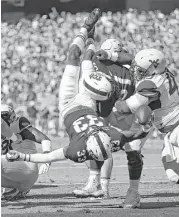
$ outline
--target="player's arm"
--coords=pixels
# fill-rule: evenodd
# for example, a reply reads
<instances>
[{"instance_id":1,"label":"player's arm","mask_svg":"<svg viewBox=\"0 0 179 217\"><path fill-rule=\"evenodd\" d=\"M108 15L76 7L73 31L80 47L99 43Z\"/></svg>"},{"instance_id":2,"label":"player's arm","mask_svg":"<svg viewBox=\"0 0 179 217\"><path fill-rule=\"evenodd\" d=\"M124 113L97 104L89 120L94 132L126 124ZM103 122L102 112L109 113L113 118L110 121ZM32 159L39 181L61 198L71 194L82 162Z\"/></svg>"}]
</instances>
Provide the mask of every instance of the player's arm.
<instances>
[{"instance_id":1,"label":"player's arm","mask_svg":"<svg viewBox=\"0 0 179 217\"><path fill-rule=\"evenodd\" d=\"M33 141L42 145L42 149L44 153L50 152L51 150L51 141L47 136L37 129L32 126L27 118L23 117L21 117L19 123L20 133L22 137L23 140L27 139Z\"/></svg>"},{"instance_id":2,"label":"player's arm","mask_svg":"<svg viewBox=\"0 0 179 217\"><path fill-rule=\"evenodd\" d=\"M48 153L27 154L21 153L17 151L13 150L9 151L6 155L7 160L10 161L24 161L36 163L48 163L63 160L67 159L66 158L64 155L64 153L63 148L59 148L61 149L58 149Z\"/></svg>"},{"instance_id":3,"label":"player's arm","mask_svg":"<svg viewBox=\"0 0 179 217\"><path fill-rule=\"evenodd\" d=\"M96 54L99 60L112 60L110 61L115 62L121 65L125 65L125 64L130 66L134 57L133 55L129 53L122 50L123 51L116 51L112 53L110 51L100 50L96 52Z\"/></svg>"},{"instance_id":4,"label":"player's arm","mask_svg":"<svg viewBox=\"0 0 179 217\"><path fill-rule=\"evenodd\" d=\"M156 86L152 81L148 80L144 80L144 81L140 83L136 89L136 93L124 101L117 101L115 104L115 106L118 112L123 113L135 113L138 108L143 105L149 105L150 103L158 100L160 96L160 94L157 87Z\"/></svg>"}]
</instances>

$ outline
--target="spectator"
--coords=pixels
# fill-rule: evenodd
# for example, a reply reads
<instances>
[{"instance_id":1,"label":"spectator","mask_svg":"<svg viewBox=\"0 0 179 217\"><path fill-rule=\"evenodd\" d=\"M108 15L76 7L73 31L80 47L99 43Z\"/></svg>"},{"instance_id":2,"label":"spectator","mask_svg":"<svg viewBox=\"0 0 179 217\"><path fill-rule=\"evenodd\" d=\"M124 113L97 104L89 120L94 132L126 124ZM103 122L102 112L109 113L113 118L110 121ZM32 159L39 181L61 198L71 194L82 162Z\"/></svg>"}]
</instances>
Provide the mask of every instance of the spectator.
<instances>
[{"instance_id":1,"label":"spectator","mask_svg":"<svg viewBox=\"0 0 179 217\"><path fill-rule=\"evenodd\" d=\"M17 24L9 24L6 22L1 22L1 36L2 44L1 48L2 68L2 102L7 103L8 99L15 107L26 106L28 114L34 124L38 112L41 112L41 99L45 98L47 95L58 96L58 91L61 78L64 69L66 57L70 43L77 31L86 15L85 13L78 13L75 15L63 12L59 14L54 10L47 19L47 15L41 16L37 15L31 20L24 18L20 20ZM179 27L179 9L174 10L170 15L165 15L158 11L153 11L139 13L135 10L131 9L125 13L113 13L109 12L105 13L97 24L96 31L96 41L100 42L108 38L112 38L117 37L130 52L135 53L144 48L152 47L160 49L165 53L169 68L176 76L179 69L178 53L179 47ZM57 111L53 117L46 109L39 115L42 119L41 125L47 126L47 122L55 128L55 133L57 133ZM56 98L52 106L55 106ZM49 120L53 118L55 120ZM179 73L178 80L179 82Z\"/></svg>"}]
</instances>

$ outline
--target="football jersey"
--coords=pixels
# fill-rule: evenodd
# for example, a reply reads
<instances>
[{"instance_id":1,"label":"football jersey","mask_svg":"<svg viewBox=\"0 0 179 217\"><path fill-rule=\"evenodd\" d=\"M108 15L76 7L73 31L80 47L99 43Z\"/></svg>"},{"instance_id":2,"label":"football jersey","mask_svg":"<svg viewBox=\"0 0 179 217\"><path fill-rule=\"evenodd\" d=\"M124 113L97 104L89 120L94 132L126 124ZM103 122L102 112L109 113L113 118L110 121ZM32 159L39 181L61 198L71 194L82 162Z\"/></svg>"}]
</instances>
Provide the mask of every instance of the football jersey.
<instances>
[{"instance_id":1,"label":"football jersey","mask_svg":"<svg viewBox=\"0 0 179 217\"><path fill-rule=\"evenodd\" d=\"M84 133L89 127L94 125L100 127L104 126L104 123L102 118L98 117L97 116L96 112L94 110L84 106L82 106L77 108L79 109L72 112L71 112L65 117L64 122L66 129L70 139L71 139Z\"/></svg>"},{"instance_id":2,"label":"football jersey","mask_svg":"<svg viewBox=\"0 0 179 217\"><path fill-rule=\"evenodd\" d=\"M17 143L13 142L12 144L12 148L15 150L19 151L26 154L28 153L32 154L30 153L37 153L35 142L34 142L30 140L26 139L22 141L23 142ZM32 126L28 119L24 117L18 117L11 125L10 123L10 127L12 131L12 132L16 133L14 134L20 133L25 129L26 129Z\"/></svg>"},{"instance_id":3,"label":"football jersey","mask_svg":"<svg viewBox=\"0 0 179 217\"><path fill-rule=\"evenodd\" d=\"M168 132L170 131L179 124L179 90L176 82L174 77L171 73L167 71L166 73L159 75L152 76L151 78L147 78L143 80L136 84L136 92L143 96L147 97L149 101L148 100L148 104L154 112L155 118L155 124L158 129L162 132Z\"/></svg>"},{"instance_id":4,"label":"football jersey","mask_svg":"<svg viewBox=\"0 0 179 217\"><path fill-rule=\"evenodd\" d=\"M128 68L113 62L107 60L103 61L98 60L98 58L94 56L93 60L93 64L95 71L100 71L104 73L105 73L106 77L111 81L113 88L113 92L112 96L109 100L102 102L97 102L97 111L99 115L103 117L107 117L111 112L114 105L117 100L124 100L131 96L134 93L135 87Z\"/></svg>"}]
</instances>

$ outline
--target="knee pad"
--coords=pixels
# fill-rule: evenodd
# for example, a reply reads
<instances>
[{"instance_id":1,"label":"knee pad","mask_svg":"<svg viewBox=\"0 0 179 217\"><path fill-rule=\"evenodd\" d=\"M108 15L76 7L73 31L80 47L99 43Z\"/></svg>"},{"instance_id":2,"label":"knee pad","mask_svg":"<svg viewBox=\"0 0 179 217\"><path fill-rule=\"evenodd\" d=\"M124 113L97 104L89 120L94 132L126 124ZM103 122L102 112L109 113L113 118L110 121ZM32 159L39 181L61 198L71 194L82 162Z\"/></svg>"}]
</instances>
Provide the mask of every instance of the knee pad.
<instances>
[{"instance_id":1,"label":"knee pad","mask_svg":"<svg viewBox=\"0 0 179 217\"><path fill-rule=\"evenodd\" d=\"M143 157L141 153L136 151L132 151L134 152L126 152L127 156L128 164L128 168L129 172L130 180L136 180L140 179L142 171L143 166L143 162L142 157Z\"/></svg>"},{"instance_id":2,"label":"knee pad","mask_svg":"<svg viewBox=\"0 0 179 217\"><path fill-rule=\"evenodd\" d=\"M141 153L136 151L132 151L134 152L126 152L127 156L128 164L132 166L135 165L133 166L139 165L143 165L143 161L142 157L143 157Z\"/></svg>"}]
</instances>

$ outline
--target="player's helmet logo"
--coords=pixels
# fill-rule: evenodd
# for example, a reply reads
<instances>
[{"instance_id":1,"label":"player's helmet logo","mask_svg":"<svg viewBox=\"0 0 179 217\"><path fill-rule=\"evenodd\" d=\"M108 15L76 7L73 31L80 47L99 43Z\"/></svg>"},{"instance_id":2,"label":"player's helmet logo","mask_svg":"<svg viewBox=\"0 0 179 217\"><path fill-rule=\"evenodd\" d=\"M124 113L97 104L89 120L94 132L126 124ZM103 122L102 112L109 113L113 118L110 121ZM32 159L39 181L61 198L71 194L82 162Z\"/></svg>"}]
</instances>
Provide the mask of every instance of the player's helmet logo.
<instances>
[{"instance_id":1,"label":"player's helmet logo","mask_svg":"<svg viewBox=\"0 0 179 217\"><path fill-rule=\"evenodd\" d=\"M134 76L134 80L137 81L139 81L147 77L153 76L164 72L166 67L166 61L162 52L156 49L144 49L137 53L132 63L130 68L131 74L132 75Z\"/></svg>"},{"instance_id":2,"label":"player's helmet logo","mask_svg":"<svg viewBox=\"0 0 179 217\"><path fill-rule=\"evenodd\" d=\"M112 85L111 83L102 72L93 72L91 73L85 77L83 82L84 88L88 93L91 97L92 99L100 101L104 101L110 98L110 97L112 93Z\"/></svg>"},{"instance_id":3,"label":"player's helmet logo","mask_svg":"<svg viewBox=\"0 0 179 217\"><path fill-rule=\"evenodd\" d=\"M103 131L99 131L101 130L91 127L90 126L88 134L88 138L86 142L87 146L87 150L90 156L94 159L98 161L103 161L107 159L111 154L111 138Z\"/></svg>"}]
</instances>

